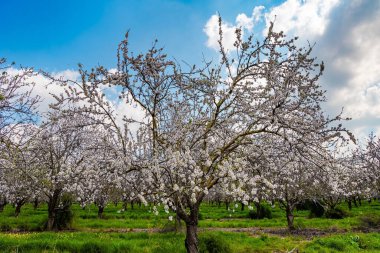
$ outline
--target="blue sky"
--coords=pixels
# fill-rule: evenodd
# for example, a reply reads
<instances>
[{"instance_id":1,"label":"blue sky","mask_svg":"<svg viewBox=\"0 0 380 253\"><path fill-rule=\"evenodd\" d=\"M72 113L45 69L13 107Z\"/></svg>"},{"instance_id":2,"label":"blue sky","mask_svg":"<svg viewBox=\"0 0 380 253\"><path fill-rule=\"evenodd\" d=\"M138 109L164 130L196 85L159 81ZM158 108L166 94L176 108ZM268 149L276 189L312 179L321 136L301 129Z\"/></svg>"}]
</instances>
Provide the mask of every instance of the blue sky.
<instances>
[{"instance_id":1,"label":"blue sky","mask_svg":"<svg viewBox=\"0 0 380 253\"><path fill-rule=\"evenodd\" d=\"M0 42L0 56L23 66L32 66L39 69L73 75L70 71L77 69L77 64L81 63L90 68L99 64L110 68L115 67L117 46L129 28L131 48L136 53L143 52L152 45L153 39L159 39L159 45L164 46L168 55L192 64L199 64L203 55L208 59L217 60L215 30L217 26L215 14L220 13L223 19L224 38L227 47L231 44L234 28L241 26L245 34L254 33L257 37L261 37L270 20L275 20L275 29L282 30L290 36L299 36L302 43L315 42L314 55L325 62L326 70L321 82L327 93L329 101L325 106L329 114L334 114L344 107L345 115L354 119L346 125L359 137L363 137L371 131L380 134L380 0L241 0L184 0L180 1L168 0L76 0L56 1L46 0L30 1L25 0L13 1L1 0L2 16ZM49 97L41 90L41 97Z\"/></svg>"},{"instance_id":2,"label":"blue sky","mask_svg":"<svg viewBox=\"0 0 380 253\"><path fill-rule=\"evenodd\" d=\"M149 47L154 39L159 39L159 45L164 46L169 55L174 56L179 60L184 60L192 63L199 62L203 54L208 55L213 53L205 46L206 36L202 30L209 17L218 11L227 19L234 19L235 14L250 10L256 4L274 5L275 1L251 1L235 0L231 1L217 0L213 1L191 0L176 1L172 0L146 0L140 1L125 0L80 0L56 1L46 0L32 1L28 0L14 1L2 1L2 19L7 21L2 23L2 37L0 41L0 55L20 64L53 70L76 68L78 62L90 66L101 64L111 67L116 63L116 47L129 28L131 32L131 46L134 51L140 52Z\"/></svg>"}]
</instances>

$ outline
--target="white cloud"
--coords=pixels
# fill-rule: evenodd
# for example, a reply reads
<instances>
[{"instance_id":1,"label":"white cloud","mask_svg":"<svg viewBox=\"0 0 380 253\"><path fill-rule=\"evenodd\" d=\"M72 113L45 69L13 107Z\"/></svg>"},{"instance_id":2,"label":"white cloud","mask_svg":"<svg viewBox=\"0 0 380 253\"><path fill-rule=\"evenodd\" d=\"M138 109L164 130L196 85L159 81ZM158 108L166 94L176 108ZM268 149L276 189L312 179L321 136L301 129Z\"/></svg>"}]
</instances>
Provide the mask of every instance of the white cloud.
<instances>
[{"instance_id":1,"label":"white cloud","mask_svg":"<svg viewBox=\"0 0 380 253\"><path fill-rule=\"evenodd\" d=\"M248 16L244 13L238 14L235 21L235 25L225 21L222 21L223 40L223 44L226 50L231 50L235 47L233 45L236 39L236 35L235 32L237 28L241 28L243 37L245 32L252 32L255 24L259 21L262 15L262 11L264 10L264 6L258 6L254 8L251 16ZM219 49L219 45L218 41L220 37L219 34L219 15L212 15L206 24L203 30L206 34L208 38L206 44L208 47L218 51Z\"/></svg>"},{"instance_id":2,"label":"white cloud","mask_svg":"<svg viewBox=\"0 0 380 253\"><path fill-rule=\"evenodd\" d=\"M265 16L268 28L268 22L275 19L275 29L284 31L289 36L300 36L301 43L307 40L317 43L314 53L320 60L324 60L326 67L325 74L321 80L328 93L328 108L331 114L338 111L344 106L344 115L354 119L346 124L360 139L371 131L379 133L380 127L380 45L380 4L367 0L362 0L343 2L336 0L311 0L307 1L289 0L271 9Z\"/></svg>"},{"instance_id":3,"label":"white cloud","mask_svg":"<svg viewBox=\"0 0 380 253\"><path fill-rule=\"evenodd\" d=\"M56 99L51 94L59 95L64 93L64 89L65 88L41 74L36 73L36 74L26 79L26 82L34 83L32 95L41 97L41 101L37 109L39 113L45 113L50 110L49 105L56 102ZM123 126L124 122L123 120L124 116L140 122L146 121L145 116L145 111L137 104L132 102L128 102L124 100L120 100L116 102L119 94L118 90L113 86L109 88L106 84L103 88L107 99L112 105L116 114L116 120L119 126ZM64 70L58 72L52 73L52 76L57 79L66 80L77 80L81 77L78 71L70 70ZM11 75L16 75L20 73L20 69L11 68L6 71ZM138 128L137 124L130 125L130 129L134 134ZM110 72L116 72L116 69L111 69ZM128 101L132 101L130 97ZM84 104L84 101L80 102Z\"/></svg>"},{"instance_id":4,"label":"white cloud","mask_svg":"<svg viewBox=\"0 0 380 253\"><path fill-rule=\"evenodd\" d=\"M361 138L373 130L379 136L380 131L380 31L378 28L380 25L380 3L374 4L374 1L355 1L342 4L335 14L334 20L326 30L326 35L322 37L317 42L317 56L326 61L326 71L322 80L328 92L329 101L329 105L332 109L344 106L344 114L354 119L346 125Z\"/></svg>"},{"instance_id":5,"label":"white cloud","mask_svg":"<svg viewBox=\"0 0 380 253\"><path fill-rule=\"evenodd\" d=\"M223 23L226 44L231 48L234 36L233 31L238 25L242 26L247 30L252 30L263 14L265 17L266 26L262 35L266 34L270 21L275 21L274 29L277 31L282 30L289 36L300 36L299 44L308 41L315 43L314 55L325 62L325 73L321 80L322 85L328 92L328 113L334 115L344 106L344 115L354 119L346 124L355 134L362 138L372 131L380 135L380 15L380 2L369 0L344 1L340 0L287 0L262 14L264 7L255 8L251 17L244 14L237 15L236 24ZM217 16L213 15L209 20L204 30L208 36L207 46L217 50L218 29Z\"/></svg>"},{"instance_id":6,"label":"white cloud","mask_svg":"<svg viewBox=\"0 0 380 253\"><path fill-rule=\"evenodd\" d=\"M315 37L323 35L330 21L329 17L332 10L340 4L340 0L289 0L273 8L267 13L265 15L267 26L263 33L266 34L270 21L274 21L274 29L277 31L282 31L286 34L294 36L300 36L300 38L314 39Z\"/></svg>"},{"instance_id":7,"label":"white cloud","mask_svg":"<svg viewBox=\"0 0 380 253\"><path fill-rule=\"evenodd\" d=\"M57 83L53 82L42 74L37 73L26 79L26 82L34 83L34 86L32 94L34 96L39 96L41 99L41 101L37 108L40 113L46 113L49 109L49 104L56 102L55 98L50 94L58 95L64 92L64 88ZM79 73L77 71L69 70L64 70L64 71L53 73L53 77L57 78L76 80L79 76ZM6 70L11 75L15 75L19 74L23 70L12 68Z\"/></svg>"}]
</instances>

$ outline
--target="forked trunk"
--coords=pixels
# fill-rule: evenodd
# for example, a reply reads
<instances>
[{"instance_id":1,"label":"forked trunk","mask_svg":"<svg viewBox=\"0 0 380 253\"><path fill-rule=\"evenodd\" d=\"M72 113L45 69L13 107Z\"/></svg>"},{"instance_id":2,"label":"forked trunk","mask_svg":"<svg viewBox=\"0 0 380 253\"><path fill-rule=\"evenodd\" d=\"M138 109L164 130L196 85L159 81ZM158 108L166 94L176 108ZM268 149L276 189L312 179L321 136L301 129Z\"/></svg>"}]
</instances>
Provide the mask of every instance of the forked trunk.
<instances>
[{"instance_id":1,"label":"forked trunk","mask_svg":"<svg viewBox=\"0 0 380 253\"><path fill-rule=\"evenodd\" d=\"M22 199L18 201L17 200L15 207L15 217L18 217L21 211L21 207L26 203L26 199Z\"/></svg>"},{"instance_id":2,"label":"forked trunk","mask_svg":"<svg viewBox=\"0 0 380 253\"><path fill-rule=\"evenodd\" d=\"M187 253L198 253L199 249L198 248L198 242L197 229L197 225L195 224L186 224L186 231L185 248L186 246Z\"/></svg>"},{"instance_id":3,"label":"forked trunk","mask_svg":"<svg viewBox=\"0 0 380 253\"><path fill-rule=\"evenodd\" d=\"M198 240L197 227L198 223L199 209L200 201L197 203L195 203L190 206L190 212L188 215L187 211L180 208L177 209L177 215L178 215L180 219L184 220L184 221L186 225L186 232L185 245L187 252L188 253L198 253L199 251L198 244Z\"/></svg>"},{"instance_id":4,"label":"forked trunk","mask_svg":"<svg viewBox=\"0 0 380 253\"><path fill-rule=\"evenodd\" d=\"M53 196L49 197L48 208L48 217L47 228L45 228L49 231L53 230L55 227L56 220L57 214L57 209L59 201L59 200L60 193L61 191L57 189L55 190L54 191Z\"/></svg>"}]
</instances>

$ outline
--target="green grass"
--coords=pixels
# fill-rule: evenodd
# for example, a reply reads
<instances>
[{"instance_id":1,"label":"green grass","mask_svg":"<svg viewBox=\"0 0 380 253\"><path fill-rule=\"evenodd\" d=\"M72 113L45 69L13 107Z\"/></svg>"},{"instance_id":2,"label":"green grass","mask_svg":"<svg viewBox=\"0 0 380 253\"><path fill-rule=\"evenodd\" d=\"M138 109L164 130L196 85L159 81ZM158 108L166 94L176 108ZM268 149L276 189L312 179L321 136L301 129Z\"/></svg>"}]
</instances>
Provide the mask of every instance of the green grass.
<instances>
[{"instance_id":1,"label":"green grass","mask_svg":"<svg viewBox=\"0 0 380 253\"><path fill-rule=\"evenodd\" d=\"M146 233L136 232L138 228L155 228L162 229L174 227L174 221L170 222L167 218L171 214L167 214L160 210L160 215L156 216L151 212L149 207L137 207L120 213L121 205L109 205L105 208L104 219L97 219L97 208L93 205L83 209L76 204L71 207L74 213L73 232L50 233L46 232L29 232L43 230L47 215L47 208L45 204L34 210L31 204L23 207L19 217L14 217L14 208L8 204L0 216L0 229L4 231L11 230L12 233L0 232L0 252L185 252L184 243L184 234L171 232L167 233ZM326 229L343 229L349 232L319 237L312 240L297 236L283 235L283 237L265 234L253 235L246 233L215 231L200 232L201 248L214 242L223 242L231 252L286 252L296 248L303 252L380 252L380 235L373 233L354 233L354 229L360 226L360 217L380 216L380 203L376 201L371 203L363 202L361 207L353 207L348 218L337 220L322 218L308 218L309 211L298 211L294 213L296 227L303 228ZM200 208L201 216L199 223L199 228L242 228L246 227L267 228L286 228L286 220L284 211L276 207L272 211L273 219L253 220L247 218L249 211L247 207L243 212L240 208L233 210L226 210L224 204L220 207L204 203ZM340 207L347 211L347 205L343 203ZM19 231L30 231L25 233ZM120 231L129 231L124 233Z\"/></svg>"},{"instance_id":2,"label":"green grass","mask_svg":"<svg viewBox=\"0 0 380 253\"><path fill-rule=\"evenodd\" d=\"M184 234L180 233L102 233L65 232L61 233L51 233L43 232L41 233L19 234L0 234L0 252L92 252L185 252L184 241ZM287 251L295 247L301 242L296 238L289 238L283 239L279 237L272 237L265 236L253 237L244 233L214 232L200 233L200 237L201 245L204 238L211 237L220 238L223 242L229 246L232 252L270 252L274 250Z\"/></svg>"},{"instance_id":3,"label":"green grass","mask_svg":"<svg viewBox=\"0 0 380 253\"><path fill-rule=\"evenodd\" d=\"M303 246L301 251L313 253L326 252L380 252L380 234L376 233L370 233L366 234L360 233L355 234L351 233L346 234L329 236L316 239L308 243Z\"/></svg>"},{"instance_id":4,"label":"green grass","mask_svg":"<svg viewBox=\"0 0 380 253\"><path fill-rule=\"evenodd\" d=\"M54 233L42 232L40 233L6 234L0 234L0 252L97 252L101 253L116 252L185 252L184 243L184 234L180 233L97 233L75 232L66 232ZM203 250L202 243L206 238L216 238L223 242L233 253L256 252L287 252L296 248L302 252L380 252L380 235L376 233L364 234L363 233L353 234L353 233L323 237L309 241L303 239L299 237L294 237L290 236L285 238L274 236L263 235L253 236L246 233L214 232L200 233L200 245Z\"/></svg>"},{"instance_id":5,"label":"green grass","mask_svg":"<svg viewBox=\"0 0 380 253\"><path fill-rule=\"evenodd\" d=\"M168 225L168 216L174 214L166 214L161 210L160 215L157 216L151 213L149 207L138 207L136 204L133 210L130 208L124 212L120 212L123 206L110 204L105 208L104 215L104 219L97 219L97 208L92 205L83 210L80 206L75 204L72 208L74 215L74 219L73 228L81 231L96 230L100 231L114 229L158 228L162 228ZM207 204L203 204L200 209L201 214L200 227L224 227L228 228L249 227L274 228L287 227L286 219L284 211L276 207L272 211L273 219L253 220L247 218L249 211L247 207L243 212L238 208L233 211L227 210L224 205L220 207ZM322 218L308 218L309 211L297 211L294 213L295 217L295 225L300 228L335 229L343 229L350 230L360 225L360 217L376 214L380 215L380 206L379 202L368 203L364 200L362 206L353 208L349 217L343 219L337 220ZM7 205L4 211L0 215L0 231L13 230L42 231L47 217L47 209L46 205L42 205L35 211L31 205L26 205L22 208L20 216L16 218L13 214L15 209L11 206ZM347 211L347 205L342 203L341 207Z\"/></svg>"},{"instance_id":6,"label":"green grass","mask_svg":"<svg viewBox=\"0 0 380 253\"><path fill-rule=\"evenodd\" d=\"M90 252L160 252L161 249L167 252L176 252L176 249L181 248L183 241L183 235L167 234L130 233L129 234L115 233L95 233L73 232L51 233L44 232L40 233L16 234L0 234L0 252Z\"/></svg>"}]
</instances>

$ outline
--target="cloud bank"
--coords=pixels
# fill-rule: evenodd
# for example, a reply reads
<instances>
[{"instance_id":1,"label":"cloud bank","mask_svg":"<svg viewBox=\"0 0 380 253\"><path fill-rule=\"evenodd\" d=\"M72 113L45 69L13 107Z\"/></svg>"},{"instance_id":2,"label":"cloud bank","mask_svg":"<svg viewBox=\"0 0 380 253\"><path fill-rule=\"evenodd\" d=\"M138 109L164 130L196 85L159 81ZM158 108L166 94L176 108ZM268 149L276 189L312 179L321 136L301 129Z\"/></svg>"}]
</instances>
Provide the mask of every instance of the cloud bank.
<instances>
[{"instance_id":1,"label":"cloud bank","mask_svg":"<svg viewBox=\"0 0 380 253\"><path fill-rule=\"evenodd\" d=\"M224 39L228 49L233 44L234 36L233 30L237 27L241 27L245 32L251 32L259 27L261 34L265 34L271 21L275 22L274 30L283 30L288 36L300 36L300 43L315 42L314 53L320 61L324 60L326 68L325 73L321 80L323 87L327 90L328 102L326 109L330 115L336 115L344 106L344 115L354 119L346 124L359 138L363 138L373 131L380 136L380 18L380 2L369 0L355 0L351 1L333 0L288 0L267 10L262 6L254 7L251 16L243 13L237 15L234 25L225 21L222 27L224 31ZM210 49L218 50L217 38L218 30L217 15L212 15L203 29L208 38L206 44ZM260 20L264 22L263 26L259 26Z\"/></svg>"}]
</instances>

